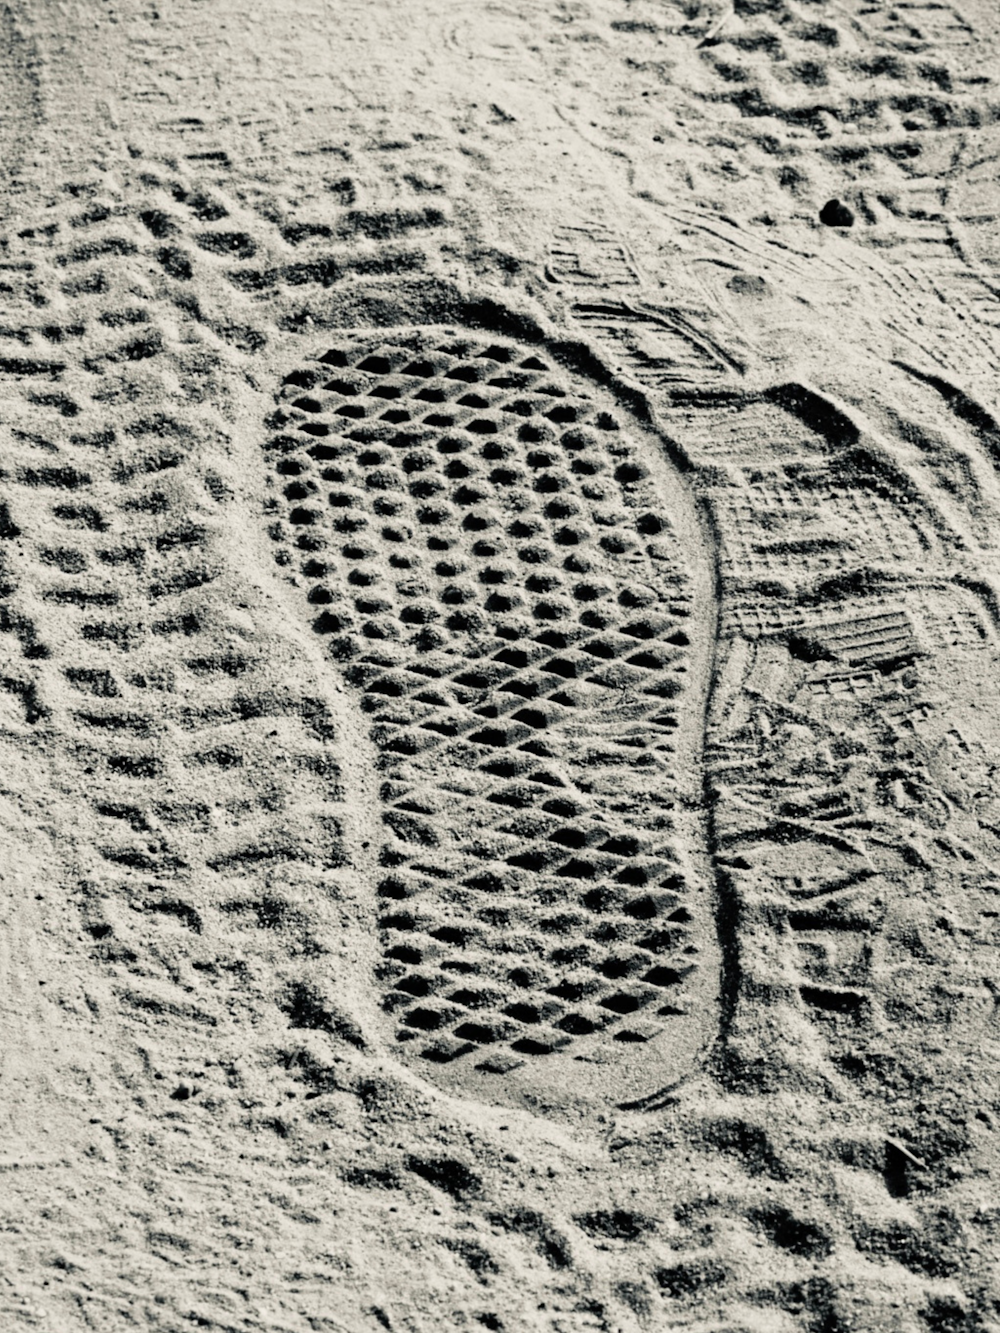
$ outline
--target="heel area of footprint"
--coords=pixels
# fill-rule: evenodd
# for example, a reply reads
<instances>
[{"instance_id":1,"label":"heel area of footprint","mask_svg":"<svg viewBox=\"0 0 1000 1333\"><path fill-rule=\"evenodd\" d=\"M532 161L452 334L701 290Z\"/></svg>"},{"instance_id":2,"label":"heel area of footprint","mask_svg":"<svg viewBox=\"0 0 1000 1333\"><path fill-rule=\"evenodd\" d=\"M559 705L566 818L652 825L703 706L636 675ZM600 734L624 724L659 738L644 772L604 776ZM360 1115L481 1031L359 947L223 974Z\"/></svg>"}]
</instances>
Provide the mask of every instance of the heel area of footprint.
<instances>
[{"instance_id":1,"label":"heel area of footprint","mask_svg":"<svg viewBox=\"0 0 1000 1333\"><path fill-rule=\"evenodd\" d=\"M269 525L277 565L300 588L299 607L354 695L377 751L382 833L371 920L381 939L378 975L387 1051L444 1088L501 1104L608 1105L642 1099L693 1071L717 1031L719 982L708 855L703 832L682 796L699 761L713 618L705 600L707 552L692 548L691 500L658 439L633 420L610 393L564 365L547 349L478 330L436 327L344 331L287 372L271 419Z\"/></svg>"}]
</instances>

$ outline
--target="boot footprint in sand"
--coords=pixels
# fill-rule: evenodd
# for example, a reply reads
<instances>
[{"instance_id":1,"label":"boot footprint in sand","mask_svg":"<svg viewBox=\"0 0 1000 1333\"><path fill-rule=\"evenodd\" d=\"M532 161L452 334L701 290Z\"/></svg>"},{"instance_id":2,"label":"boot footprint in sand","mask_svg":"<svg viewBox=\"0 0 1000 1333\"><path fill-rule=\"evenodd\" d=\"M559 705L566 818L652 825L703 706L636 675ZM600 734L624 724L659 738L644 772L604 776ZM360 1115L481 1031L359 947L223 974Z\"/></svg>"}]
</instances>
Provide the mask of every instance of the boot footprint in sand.
<instances>
[{"instance_id":1,"label":"boot footprint in sand","mask_svg":"<svg viewBox=\"0 0 1000 1333\"><path fill-rule=\"evenodd\" d=\"M698 774L714 630L713 581L707 541L685 481L655 437L597 385L562 367L548 351L478 332L441 327L347 333L287 374L270 448L276 486L271 531L281 563L305 583L311 624L356 692L379 753L382 839L376 885L386 1043L443 1086L500 1102L627 1101L648 1095L689 1072L715 1031L718 973Z\"/></svg>"}]
</instances>

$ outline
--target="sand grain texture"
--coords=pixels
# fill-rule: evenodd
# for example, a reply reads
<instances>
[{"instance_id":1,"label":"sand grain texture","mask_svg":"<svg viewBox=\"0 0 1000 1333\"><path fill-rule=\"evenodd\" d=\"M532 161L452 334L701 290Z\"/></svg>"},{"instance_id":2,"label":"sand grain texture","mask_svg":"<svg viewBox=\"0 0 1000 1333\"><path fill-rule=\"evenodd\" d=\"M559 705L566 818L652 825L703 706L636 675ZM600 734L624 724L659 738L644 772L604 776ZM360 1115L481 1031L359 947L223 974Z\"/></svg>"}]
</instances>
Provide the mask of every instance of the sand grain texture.
<instances>
[{"instance_id":1,"label":"sand grain texture","mask_svg":"<svg viewBox=\"0 0 1000 1333\"><path fill-rule=\"evenodd\" d=\"M0 10L0 825L0 1324L4 1329L350 1333L489 1329L512 1333L996 1333L999 1328L1000 799L999 790L1000 317L998 19L991 4L812 0L337 3L39 3Z\"/></svg>"}]
</instances>

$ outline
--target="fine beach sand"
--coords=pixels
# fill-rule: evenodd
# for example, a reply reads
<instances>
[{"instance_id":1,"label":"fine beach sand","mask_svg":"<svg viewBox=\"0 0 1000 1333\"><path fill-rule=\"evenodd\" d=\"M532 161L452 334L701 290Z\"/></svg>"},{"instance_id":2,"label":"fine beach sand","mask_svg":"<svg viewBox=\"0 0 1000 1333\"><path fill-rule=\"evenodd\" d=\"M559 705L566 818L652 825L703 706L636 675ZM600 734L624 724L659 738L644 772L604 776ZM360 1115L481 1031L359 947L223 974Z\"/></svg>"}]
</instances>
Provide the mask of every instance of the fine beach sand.
<instances>
[{"instance_id":1,"label":"fine beach sand","mask_svg":"<svg viewBox=\"0 0 1000 1333\"><path fill-rule=\"evenodd\" d=\"M227 0L13 0L0 20L0 1331L219 1333L1000 1333L1000 87L1000 13L985 0L285 0L237 5Z\"/></svg>"}]
</instances>

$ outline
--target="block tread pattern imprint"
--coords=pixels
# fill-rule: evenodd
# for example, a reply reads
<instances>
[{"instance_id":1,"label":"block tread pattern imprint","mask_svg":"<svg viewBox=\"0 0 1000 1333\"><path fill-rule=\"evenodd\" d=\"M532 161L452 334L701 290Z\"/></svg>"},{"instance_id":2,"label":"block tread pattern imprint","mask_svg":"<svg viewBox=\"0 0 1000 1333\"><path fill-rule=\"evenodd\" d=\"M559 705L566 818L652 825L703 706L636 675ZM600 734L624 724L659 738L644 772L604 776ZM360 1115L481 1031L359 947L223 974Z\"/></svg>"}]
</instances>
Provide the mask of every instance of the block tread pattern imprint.
<instances>
[{"instance_id":1,"label":"block tread pattern imprint","mask_svg":"<svg viewBox=\"0 0 1000 1333\"><path fill-rule=\"evenodd\" d=\"M662 447L609 396L564 370L546 350L455 329L350 333L287 374L268 447L274 464L270 527L277 558L368 716L380 766L383 835L376 888L382 946L380 980L389 1046L435 1080L493 1100L627 1099L648 1095L688 1070L712 1038L718 980L710 884L697 776L714 630L711 564L693 500Z\"/></svg>"}]
</instances>

